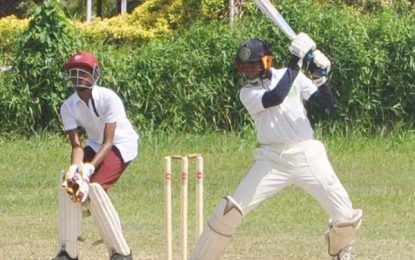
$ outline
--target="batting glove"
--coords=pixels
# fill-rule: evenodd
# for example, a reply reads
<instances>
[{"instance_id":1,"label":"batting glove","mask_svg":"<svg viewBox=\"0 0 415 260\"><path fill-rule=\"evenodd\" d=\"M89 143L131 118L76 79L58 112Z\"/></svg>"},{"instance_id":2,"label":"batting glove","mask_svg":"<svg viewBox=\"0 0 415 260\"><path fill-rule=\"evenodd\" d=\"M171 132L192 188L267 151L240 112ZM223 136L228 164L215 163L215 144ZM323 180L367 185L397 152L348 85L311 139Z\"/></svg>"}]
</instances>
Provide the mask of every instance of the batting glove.
<instances>
[{"instance_id":1,"label":"batting glove","mask_svg":"<svg viewBox=\"0 0 415 260\"><path fill-rule=\"evenodd\" d=\"M296 56L301 59L303 59L308 53L316 48L316 44L315 43L310 37L310 36L302 32L301 32L294 38L289 48L289 50L291 54Z\"/></svg>"},{"instance_id":2,"label":"batting glove","mask_svg":"<svg viewBox=\"0 0 415 260\"><path fill-rule=\"evenodd\" d=\"M315 50L313 53L313 63L310 67L311 73L312 73L313 83L318 87L322 85L327 81L327 77L326 76L329 72L331 68L331 63L329 59L319 50Z\"/></svg>"}]
</instances>

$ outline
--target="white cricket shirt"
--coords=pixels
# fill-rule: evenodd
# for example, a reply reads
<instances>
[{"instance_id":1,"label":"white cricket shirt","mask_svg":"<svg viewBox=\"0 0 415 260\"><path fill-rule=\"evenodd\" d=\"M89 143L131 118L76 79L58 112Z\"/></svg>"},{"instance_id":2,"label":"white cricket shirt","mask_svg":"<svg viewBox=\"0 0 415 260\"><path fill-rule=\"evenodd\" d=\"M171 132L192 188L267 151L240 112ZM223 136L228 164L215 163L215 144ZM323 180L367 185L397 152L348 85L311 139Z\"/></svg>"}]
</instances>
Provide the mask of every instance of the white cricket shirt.
<instances>
[{"instance_id":1,"label":"white cricket shirt","mask_svg":"<svg viewBox=\"0 0 415 260\"><path fill-rule=\"evenodd\" d=\"M266 79L253 84L249 83L242 88L240 92L240 97L241 101L254 121L257 132L257 139L260 144L267 144L296 143L313 137L314 133L308 118L306 110L302 101L307 99L318 89L309 78L307 78L300 70L287 96L281 104L274 107L264 108L262 102L262 97L265 92L274 88L285 73L286 68L278 69L271 68L272 76L271 80Z\"/></svg>"},{"instance_id":2,"label":"white cricket shirt","mask_svg":"<svg viewBox=\"0 0 415 260\"><path fill-rule=\"evenodd\" d=\"M88 106L82 101L76 92L72 94L69 98L64 101L60 111L65 131L71 130L80 127L84 128L88 137L85 144L97 151L103 143L104 128L106 123L117 123L113 142L120 152L124 162L128 162L132 160L137 156L138 144L138 135L129 121L122 101L116 93L110 89L98 86L94 86L92 90L92 97L94 101L94 106L90 98Z\"/></svg>"}]
</instances>

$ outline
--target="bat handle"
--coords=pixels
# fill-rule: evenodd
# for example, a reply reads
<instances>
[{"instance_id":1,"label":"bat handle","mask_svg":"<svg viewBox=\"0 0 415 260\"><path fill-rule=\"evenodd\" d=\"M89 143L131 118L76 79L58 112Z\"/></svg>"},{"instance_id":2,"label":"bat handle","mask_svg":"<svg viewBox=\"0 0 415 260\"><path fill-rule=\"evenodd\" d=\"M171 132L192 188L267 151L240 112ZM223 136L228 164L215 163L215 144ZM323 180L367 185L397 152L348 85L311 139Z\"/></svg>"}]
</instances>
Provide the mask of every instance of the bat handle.
<instances>
[{"instance_id":1,"label":"bat handle","mask_svg":"<svg viewBox=\"0 0 415 260\"><path fill-rule=\"evenodd\" d=\"M317 76L320 77L327 76L327 70L322 68L317 67L313 62L314 56L313 51L310 51L306 54L305 59L306 63L310 64L309 66L309 70L312 74Z\"/></svg>"},{"instance_id":2,"label":"bat handle","mask_svg":"<svg viewBox=\"0 0 415 260\"><path fill-rule=\"evenodd\" d=\"M305 56L305 61L308 63L313 61L314 57L313 51L311 49Z\"/></svg>"}]
</instances>

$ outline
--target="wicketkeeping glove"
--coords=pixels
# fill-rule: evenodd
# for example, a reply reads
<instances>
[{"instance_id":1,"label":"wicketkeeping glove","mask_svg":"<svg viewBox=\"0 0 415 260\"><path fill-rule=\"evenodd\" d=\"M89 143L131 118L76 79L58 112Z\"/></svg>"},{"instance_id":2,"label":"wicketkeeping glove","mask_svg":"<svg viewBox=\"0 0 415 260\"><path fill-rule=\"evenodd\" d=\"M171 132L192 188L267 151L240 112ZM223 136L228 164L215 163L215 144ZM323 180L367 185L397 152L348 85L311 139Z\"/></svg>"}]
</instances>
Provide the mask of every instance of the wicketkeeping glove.
<instances>
[{"instance_id":1,"label":"wicketkeeping glove","mask_svg":"<svg viewBox=\"0 0 415 260\"><path fill-rule=\"evenodd\" d=\"M87 198L89 191L89 177L86 176L79 172L77 173L76 173L74 177L73 177L67 181L67 187L64 187L64 188L70 196L72 201L75 202L84 202Z\"/></svg>"},{"instance_id":2,"label":"wicketkeeping glove","mask_svg":"<svg viewBox=\"0 0 415 260\"><path fill-rule=\"evenodd\" d=\"M70 194L74 194L74 189L73 191L72 183L71 179L80 171L80 169L79 165L71 165L66 172L63 178L62 188Z\"/></svg>"},{"instance_id":3,"label":"wicketkeeping glove","mask_svg":"<svg viewBox=\"0 0 415 260\"><path fill-rule=\"evenodd\" d=\"M78 202L82 203L85 202L88 196L89 192L89 178L81 174L77 174L76 186L77 188L75 193L71 198L74 202Z\"/></svg>"},{"instance_id":4,"label":"wicketkeeping glove","mask_svg":"<svg viewBox=\"0 0 415 260\"><path fill-rule=\"evenodd\" d=\"M93 174L95 170L95 166L93 164L89 163L85 163L81 165L81 169L80 170L84 176L88 177L88 178Z\"/></svg>"},{"instance_id":5,"label":"wicketkeeping glove","mask_svg":"<svg viewBox=\"0 0 415 260\"><path fill-rule=\"evenodd\" d=\"M78 165L70 165L69 169L65 175L64 180L62 185L64 189L70 196L72 201L77 202L83 203L87 198L89 191L89 177L94 173L95 167L89 163Z\"/></svg>"}]
</instances>

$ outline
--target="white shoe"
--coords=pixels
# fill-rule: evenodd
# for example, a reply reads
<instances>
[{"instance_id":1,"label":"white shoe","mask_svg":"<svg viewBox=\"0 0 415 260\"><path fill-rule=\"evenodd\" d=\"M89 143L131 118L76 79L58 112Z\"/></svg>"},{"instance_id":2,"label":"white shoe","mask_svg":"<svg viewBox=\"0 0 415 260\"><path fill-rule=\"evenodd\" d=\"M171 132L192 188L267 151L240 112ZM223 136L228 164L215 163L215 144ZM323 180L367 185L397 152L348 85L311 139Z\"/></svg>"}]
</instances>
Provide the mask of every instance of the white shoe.
<instances>
[{"instance_id":1,"label":"white shoe","mask_svg":"<svg viewBox=\"0 0 415 260\"><path fill-rule=\"evenodd\" d=\"M347 247L341 250L339 254L338 255L333 257L332 259L335 260L350 260L352 259L351 255L352 249L349 245L349 247Z\"/></svg>"}]
</instances>

